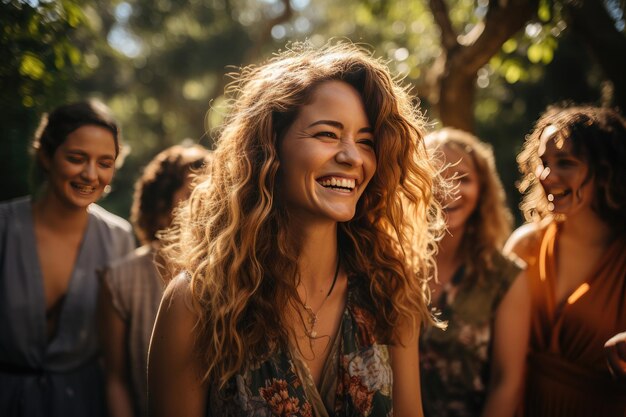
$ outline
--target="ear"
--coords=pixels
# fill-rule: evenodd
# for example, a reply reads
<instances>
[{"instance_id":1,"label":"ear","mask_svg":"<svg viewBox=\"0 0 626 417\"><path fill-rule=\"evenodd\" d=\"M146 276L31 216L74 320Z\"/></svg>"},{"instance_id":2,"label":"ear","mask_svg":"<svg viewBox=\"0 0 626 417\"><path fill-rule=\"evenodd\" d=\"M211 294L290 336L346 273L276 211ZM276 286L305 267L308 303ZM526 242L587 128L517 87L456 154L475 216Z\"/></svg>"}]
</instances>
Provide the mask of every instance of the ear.
<instances>
[{"instance_id":1,"label":"ear","mask_svg":"<svg viewBox=\"0 0 626 417\"><path fill-rule=\"evenodd\" d=\"M49 172L52 164L51 158L47 155L41 150L40 149L37 153L37 158L41 166L45 172Z\"/></svg>"}]
</instances>

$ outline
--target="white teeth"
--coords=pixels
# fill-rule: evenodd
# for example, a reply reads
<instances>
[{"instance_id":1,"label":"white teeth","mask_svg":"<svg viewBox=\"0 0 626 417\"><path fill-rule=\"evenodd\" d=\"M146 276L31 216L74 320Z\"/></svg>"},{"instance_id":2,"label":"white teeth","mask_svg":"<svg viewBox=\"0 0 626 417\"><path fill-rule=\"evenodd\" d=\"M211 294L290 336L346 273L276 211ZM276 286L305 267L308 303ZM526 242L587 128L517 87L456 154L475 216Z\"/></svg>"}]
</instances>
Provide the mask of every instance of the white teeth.
<instances>
[{"instance_id":1,"label":"white teeth","mask_svg":"<svg viewBox=\"0 0 626 417\"><path fill-rule=\"evenodd\" d=\"M80 193L85 193L83 194L92 193L94 190L95 192L95 187L91 186L80 185L74 184L73 187L77 189Z\"/></svg>"},{"instance_id":2,"label":"white teeth","mask_svg":"<svg viewBox=\"0 0 626 417\"><path fill-rule=\"evenodd\" d=\"M321 181L320 180L320 184L325 187L339 187L352 190L356 187L356 182L354 179L338 178L332 177L332 178Z\"/></svg>"}]
</instances>

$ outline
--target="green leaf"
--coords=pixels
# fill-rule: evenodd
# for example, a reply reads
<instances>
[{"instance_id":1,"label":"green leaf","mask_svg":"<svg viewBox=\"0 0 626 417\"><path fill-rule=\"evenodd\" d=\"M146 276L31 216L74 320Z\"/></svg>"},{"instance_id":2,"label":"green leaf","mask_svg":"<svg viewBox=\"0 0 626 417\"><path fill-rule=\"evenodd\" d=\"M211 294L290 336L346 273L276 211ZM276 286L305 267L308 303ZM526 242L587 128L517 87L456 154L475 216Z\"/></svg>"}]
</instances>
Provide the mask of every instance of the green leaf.
<instances>
[{"instance_id":1,"label":"green leaf","mask_svg":"<svg viewBox=\"0 0 626 417\"><path fill-rule=\"evenodd\" d=\"M30 52L25 52L22 58L19 71L21 75L27 76L34 80L38 80L41 79L45 71L45 65L37 56Z\"/></svg>"},{"instance_id":2,"label":"green leaf","mask_svg":"<svg viewBox=\"0 0 626 417\"><path fill-rule=\"evenodd\" d=\"M519 81L522 76L522 72L521 68L517 65L510 65L507 69L505 74L505 78L508 83L513 84Z\"/></svg>"},{"instance_id":3,"label":"green leaf","mask_svg":"<svg viewBox=\"0 0 626 417\"><path fill-rule=\"evenodd\" d=\"M502 46L502 50L506 53L510 53L514 52L517 48L517 42L515 39L511 38L506 41Z\"/></svg>"},{"instance_id":4,"label":"green leaf","mask_svg":"<svg viewBox=\"0 0 626 417\"><path fill-rule=\"evenodd\" d=\"M550 21L551 17L551 10L549 5L547 1L543 0L539 6L537 15L541 21L546 22Z\"/></svg>"},{"instance_id":5,"label":"green leaf","mask_svg":"<svg viewBox=\"0 0 626 417\"><path fill-rule=\"evenodd\" d=\"M533 44L528 48L527 52L527 56L529 60L533 63L538 63L542 60L543 56L543 50L545 49L542 45L538 44Z\"/></svg>"},{"instance_id":6,"label":"green leaf","mask_svg":"<svg viewBox=\"0 0 626 417\"><path fill-rule=\"evenodd\" d=\"M549 64L553 59L554 54L554 50L552 48L548 47L544 47L542 51L543 52L541 60L544 64Z\"/></svg>"}]
</instances>

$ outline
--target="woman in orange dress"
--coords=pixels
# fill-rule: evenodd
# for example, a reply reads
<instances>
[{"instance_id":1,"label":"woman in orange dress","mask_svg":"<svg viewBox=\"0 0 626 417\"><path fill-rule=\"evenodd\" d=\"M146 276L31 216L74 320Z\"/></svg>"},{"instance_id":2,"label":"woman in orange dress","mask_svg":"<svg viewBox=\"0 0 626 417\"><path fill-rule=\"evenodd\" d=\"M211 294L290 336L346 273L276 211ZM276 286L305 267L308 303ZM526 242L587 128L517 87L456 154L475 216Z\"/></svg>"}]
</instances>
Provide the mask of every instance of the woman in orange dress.
<instances>
[{"instance_id":1,"label":"woman in orange dress","mask_svg":"<svg viewBox=\"0 0 626 417\"><path fill-rule=\"evenodd\" d=\"M550 108L540 118L532 134L528 136L518 159L523 178L519 189L526 194L521 207L528 222L513 233L505 249L514 252L528 264L532 313L527 380L523 416L613 417L626 415L626 383L611 376L603 349L606 341L626 328L626 196L626 122L617 112L606 108L583 107Z\"/></svg>"}]
</instances>

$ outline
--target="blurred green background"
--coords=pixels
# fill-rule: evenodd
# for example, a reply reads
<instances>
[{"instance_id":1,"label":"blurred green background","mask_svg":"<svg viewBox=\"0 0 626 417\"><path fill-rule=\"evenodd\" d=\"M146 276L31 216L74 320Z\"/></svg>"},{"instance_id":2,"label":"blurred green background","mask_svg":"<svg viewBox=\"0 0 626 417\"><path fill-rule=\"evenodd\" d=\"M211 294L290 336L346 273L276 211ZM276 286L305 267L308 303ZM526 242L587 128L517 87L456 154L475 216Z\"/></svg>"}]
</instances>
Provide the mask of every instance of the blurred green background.
<instances>
[{"instance_id":1,"label":"blurred green background","mask_svg":"<svg viewBox=\"0 0 626 417\"><path fill-rule=\"evenodd\" d=\"M258 63L293 41L307 40L320 45L331 39L348 39L366 46L374 55L386 59L393 71L411 87L432 128L447 125L471 130L495 147L497 164L519 224L518 197L514 184L518 177L515 156L540 113L551 103L567 101L626 107L626 36L624 16L626 0L175 0L82 1L0 0L0 201L28 194L29 145L41 114L66 101L96 97L110 105L122 127L124 142L129 153L114 180L113 190L100 204L123 217L128 217L133 184L146 162L162 149L187 139L210 148L224 112L222 94L231 74L244 65Z\"/></svg>"}]
</instances>

